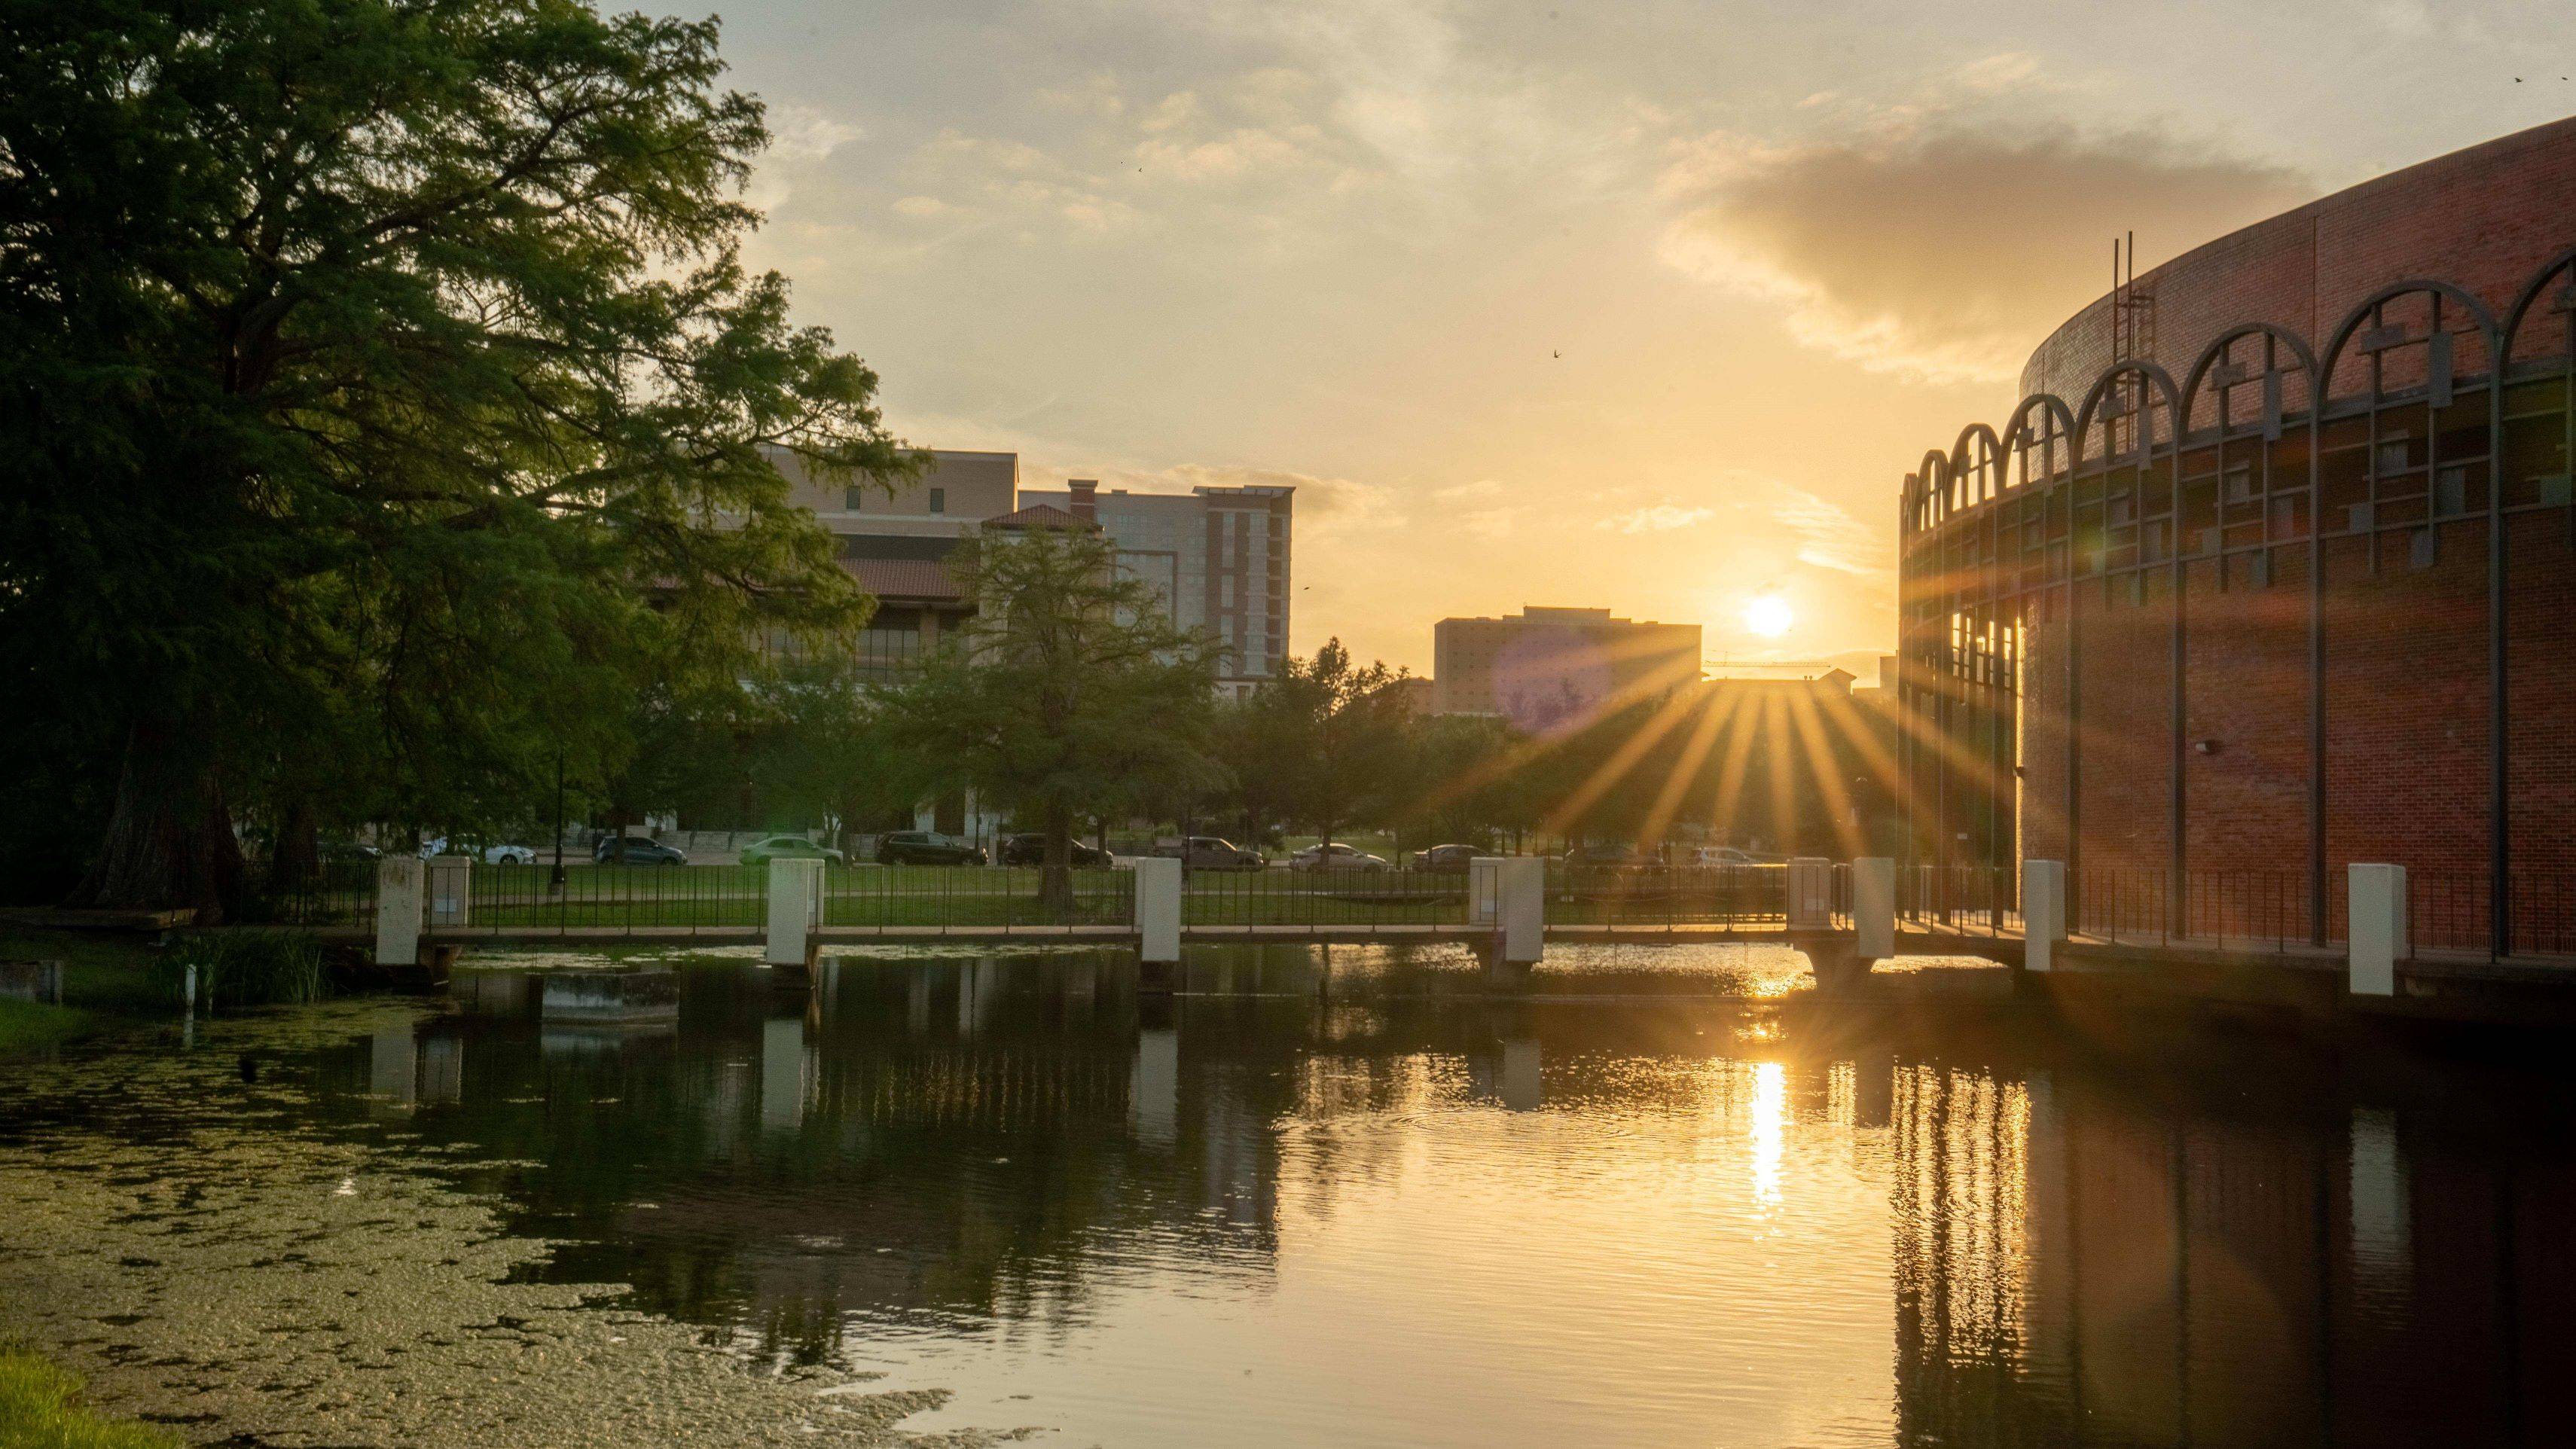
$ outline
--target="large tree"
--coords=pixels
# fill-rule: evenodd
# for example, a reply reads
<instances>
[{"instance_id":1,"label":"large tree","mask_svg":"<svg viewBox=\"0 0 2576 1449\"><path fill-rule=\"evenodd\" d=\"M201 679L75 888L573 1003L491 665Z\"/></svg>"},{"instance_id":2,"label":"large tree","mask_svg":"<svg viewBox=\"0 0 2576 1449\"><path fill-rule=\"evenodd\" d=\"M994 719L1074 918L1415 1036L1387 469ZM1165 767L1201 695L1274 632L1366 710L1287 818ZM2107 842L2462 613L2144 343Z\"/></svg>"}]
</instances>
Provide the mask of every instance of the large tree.
<instances>
[{"instance_id":1,"label":"large tree","mask_svg":"<svg viewBox=\"0 0 2576 1449\"><path fill-rule=\"evenodd\" d=\"M915 677L886 697L887 716L903 749L947 771L948 783L972 787L1043 836L1040 903L1057 910L1070 906L1070 840L1082 821L1128 806L1158 783L1201 786L1214 775L1208 752L1214 688L1213 652L1204 636L1176 630L1152 587L1118 569L1112 543L1091 528L1041 528L985 535L953 562L979 611L953 645L927 659Z\"/></svg>"},{"instance_id":2,"label":"large tree","mask_svg":"<svg viewBox=\"0 0 2576 1449\"><path fill-rule=\"evenodd\" d=\"M0 8L0 442L13 478L0 512L0 678L50 709L6 738L64 808L102 811L79 900L218 908L237 878L236 801L288 821L319 791L359 818L417 820L551 778L555 757L603 781L623 763L634 691L678 697L746 669L745 643L780 632L830 636L856 628L867 606L774 466L787 453L834 482L889 478L910 464L873 409L874 376L821 331L790 325L784 281L745 269L736 249L757 218L738 198L765 135L760 104L721 87L715 23L599 14L580 0L61 0ZM83 822L43 821L54 848Z\"/></svg>"}]
</instances>

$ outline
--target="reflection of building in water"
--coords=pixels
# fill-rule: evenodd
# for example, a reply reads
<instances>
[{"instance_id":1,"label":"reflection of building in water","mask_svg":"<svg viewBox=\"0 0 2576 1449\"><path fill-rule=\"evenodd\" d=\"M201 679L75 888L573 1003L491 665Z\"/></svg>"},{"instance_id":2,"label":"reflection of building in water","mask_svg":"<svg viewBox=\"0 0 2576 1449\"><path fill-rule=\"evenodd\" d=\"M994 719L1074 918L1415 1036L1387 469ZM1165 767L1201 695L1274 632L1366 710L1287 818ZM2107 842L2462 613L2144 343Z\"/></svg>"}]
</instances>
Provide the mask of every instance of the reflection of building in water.
<instances>
[{"instance_id":1,"label":"reflection of building in water","mask_svg":"<svg viewBox=\"0 0 2576 1449\"><path fill-rule=\"evenodd\" d=\"M2498 1442L2555 1417L2576 1363L2576 1338L2561 1312L2576 1285L2576 1263L2559 1247L2573 1183L2563 1177L2521 1184L2466 1161L2414 1184L2394 1113L2356 1112L2346 1136L2308 1121L2222 1120L2107 1098L2099 1085L2038 1077L2026 1085L1966 1072L1911 1065L1895 1079L1893 1221L1901 1443L2223 1445Z\"/></svg>"}]
</instances>

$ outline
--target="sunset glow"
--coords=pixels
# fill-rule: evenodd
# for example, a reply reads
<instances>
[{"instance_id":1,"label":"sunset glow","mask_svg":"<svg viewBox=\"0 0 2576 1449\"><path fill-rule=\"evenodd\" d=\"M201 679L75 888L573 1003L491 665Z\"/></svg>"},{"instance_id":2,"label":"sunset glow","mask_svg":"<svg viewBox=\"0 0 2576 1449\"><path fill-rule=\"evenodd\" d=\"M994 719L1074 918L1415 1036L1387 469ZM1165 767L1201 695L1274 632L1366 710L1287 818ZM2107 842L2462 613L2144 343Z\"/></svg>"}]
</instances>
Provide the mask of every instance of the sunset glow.
<instances>
[{"instance_id":1,"label":"sunset glow","mask_svg":"<svg viewBox=\"0 0 2576 1449\"><path fill-rule=\"evenodd\" d=\"M1777 595L1754 596L1743 608L1742 621L1747 632L1763 638L1777 638L1785 634L1795 623L1794 614L1789 604Z\"/></svg>"}]
</instances>

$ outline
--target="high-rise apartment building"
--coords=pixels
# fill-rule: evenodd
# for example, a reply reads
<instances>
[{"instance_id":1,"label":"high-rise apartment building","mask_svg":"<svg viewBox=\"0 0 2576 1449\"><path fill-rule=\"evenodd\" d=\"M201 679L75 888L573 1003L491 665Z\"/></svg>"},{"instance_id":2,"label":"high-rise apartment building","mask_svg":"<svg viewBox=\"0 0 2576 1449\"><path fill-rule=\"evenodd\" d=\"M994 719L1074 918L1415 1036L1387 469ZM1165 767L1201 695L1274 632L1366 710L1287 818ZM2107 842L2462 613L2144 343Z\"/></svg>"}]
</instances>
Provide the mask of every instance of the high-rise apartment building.
<instances>
[{"instance_id":1,"label":"high-rise apartment building","mask_svg":"<svg viewBox=\"0 0 2576 1449\"><path fill-rule=\"evenodd\" d=\"M1116 488L1103 494L1094 480L1074 479L1065 490L1024 490L1019 495L1022 506L1049 505L1096 524L1115 542L1122 570L1146 581L1160 594L1179 628L1204 630L1220 646L1219 687L1229 693L1244 693L1278 674L1287 652L1290 613L1293 488L1284 486L1198 487L1186 495L1142 494Z\"/></svg>"},{"instance_id":2,"label":"high-rise apartment building","mask_svg":"<svg viewBox=\"0 0 2576 1449\"><path fill-rule=\"evenodd\" d=\"M1701 679L1701 626L1614 618L1608 609L1527 607L1516 616L1442 619L1435 627L1434 702L1439 713L1498 715L1535 727L1585 715L1605 705L1614 707Z\"/></svg>"}]
</instances>

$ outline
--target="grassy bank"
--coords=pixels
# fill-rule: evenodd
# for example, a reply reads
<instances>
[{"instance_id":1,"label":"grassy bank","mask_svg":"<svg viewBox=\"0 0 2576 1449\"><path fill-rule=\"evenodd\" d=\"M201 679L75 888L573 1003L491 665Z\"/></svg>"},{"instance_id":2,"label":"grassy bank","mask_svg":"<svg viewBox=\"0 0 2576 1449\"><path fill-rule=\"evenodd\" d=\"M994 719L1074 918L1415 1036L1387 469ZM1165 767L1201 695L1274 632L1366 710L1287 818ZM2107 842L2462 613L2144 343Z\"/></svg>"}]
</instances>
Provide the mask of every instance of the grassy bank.
<instances>
[{"instance_id":1,"label":"grassy bank","mask_svg":"<svg viewBox=\"0 0 2576 1449\"><path fill-rule=\"evenodd\" d=\"M73 1039L87 1031L95 1021L89 1012L74 1008L0 998L0 1054L42 1048Z\"/></svg>"},{"instance_id":2,"label":"grassy bank","mask_svg":"<svg viewBox=\"0 0 2576 1449\"><path fill-rule=\"evenodd\" d=\"M174 1449L179 1439L144 1424L103 1419L79 1405L80 1379L39 1358L6 1345L0 1345L0 1449Z\"/></svg>"}]
</instances>

